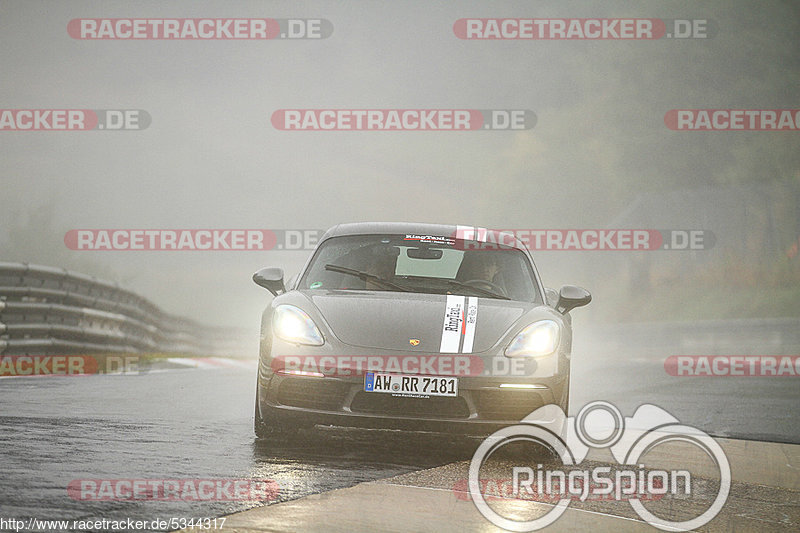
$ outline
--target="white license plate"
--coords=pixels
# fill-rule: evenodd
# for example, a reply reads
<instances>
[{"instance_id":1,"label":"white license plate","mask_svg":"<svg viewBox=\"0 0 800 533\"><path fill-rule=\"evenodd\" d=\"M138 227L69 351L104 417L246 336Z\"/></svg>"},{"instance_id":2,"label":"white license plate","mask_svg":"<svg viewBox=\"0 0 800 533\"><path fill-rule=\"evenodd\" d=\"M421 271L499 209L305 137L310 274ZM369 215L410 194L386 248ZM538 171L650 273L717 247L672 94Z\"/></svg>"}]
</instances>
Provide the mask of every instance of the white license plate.
<instances>
[{"instance_id":1,"label":"white license plate","mask_svg":"<svg viewBox=\"0 0 800 533\"><path fill-rule=\"evenodd\" d=\"M371 372L365 373L364 390L368 392L400 394L406 396L417 396L421 397L432 396L440 396L455 397L458 393L458 379L454 377L443 377L391 374Z\"/></svg>"}]
</instances>

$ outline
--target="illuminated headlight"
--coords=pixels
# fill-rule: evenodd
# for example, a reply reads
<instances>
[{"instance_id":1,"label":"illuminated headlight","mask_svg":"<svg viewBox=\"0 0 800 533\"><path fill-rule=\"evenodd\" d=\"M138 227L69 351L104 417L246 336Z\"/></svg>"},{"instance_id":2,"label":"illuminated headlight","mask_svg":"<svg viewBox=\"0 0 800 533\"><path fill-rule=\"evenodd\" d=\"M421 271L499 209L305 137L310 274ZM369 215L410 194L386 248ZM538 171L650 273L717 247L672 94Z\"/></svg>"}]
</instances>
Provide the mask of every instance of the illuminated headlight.
<instances>
[{"instance_id":1,"label":"illuminated headlight","mask_svg":"<svg viewBox=\"0 0 800 533\"><path fill-rule=\"evenodd\" d=\"M560 338L560 330L558 324L551 320L543 320L532 323L521 331L508 346L505 351L505 356L543 356L551 354L555 352L558 346Z\"/></svg>"},{"instance_id":2,"label":"illuminated headlight","mask_svg":"<svg viewBox=\"0 0 800 533\"><path fill-rule=\"evenodd\" d=\"M272 321L273 331L276 336L285 341L296 344L301 344L319 346L324 344L323 338L319 330L311 318L303 311L297 307L290 305L279 305L275 310L273 314Z\"/></svg>"}]
</instances>

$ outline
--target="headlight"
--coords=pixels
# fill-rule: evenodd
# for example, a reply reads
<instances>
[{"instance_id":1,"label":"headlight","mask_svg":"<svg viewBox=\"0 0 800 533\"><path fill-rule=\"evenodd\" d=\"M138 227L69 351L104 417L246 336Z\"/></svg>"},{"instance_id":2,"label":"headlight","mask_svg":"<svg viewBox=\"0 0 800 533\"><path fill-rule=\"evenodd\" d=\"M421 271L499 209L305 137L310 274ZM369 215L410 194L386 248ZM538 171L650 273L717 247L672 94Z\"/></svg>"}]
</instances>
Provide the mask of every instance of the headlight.
<instances>
[{"instance_id":1,"label":"headlight","mask_svg":"<svg viewBox=\"0 0 800 533\"><path fill-rule=\"evenodd\" d=\"M273 314L272 321L273 331L276 336L285 341L292 343L318 346L324 344L323 338L319 330L311 318L303 311L297 307L290 305L279 305L275 310Z\"/></svg>"},{"instance_id":2,"label":"headlight","mask_svg":"<svg viewBox=\"0 0 800 533\"><path fill-rule=\"evenodd\" d=\"M543 320L532 323L521 331L508 346L505 351L505 355L510 356L543 356L551 354L556 351L560 338L560 330L558 324L551 320Z\"/></svg>"}]
</instances>

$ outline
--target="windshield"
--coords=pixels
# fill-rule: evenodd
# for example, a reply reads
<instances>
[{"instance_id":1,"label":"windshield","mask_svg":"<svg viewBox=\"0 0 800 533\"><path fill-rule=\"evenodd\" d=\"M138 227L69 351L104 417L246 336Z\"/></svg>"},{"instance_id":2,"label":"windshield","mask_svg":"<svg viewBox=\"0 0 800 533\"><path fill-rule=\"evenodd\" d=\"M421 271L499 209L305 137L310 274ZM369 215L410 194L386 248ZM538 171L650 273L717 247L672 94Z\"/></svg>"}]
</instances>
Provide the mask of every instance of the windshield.
<instances>
[{"instance_id":1,"label":"windshield","mask_svg":"<svg viewBox=\"0 0 800 533\"><path fill-rule=\"evenodd\" d=\"M462 241L444 237L424 238L430 236L406 235L353 235L330 238L320 245L298 287L305 289L395 291L441 294L454 294L523 301L537 301L538 294L532 268L526 255L518 249L502 247L488 250L469 245L470 241Z\"/></svg>"}]
</instances>

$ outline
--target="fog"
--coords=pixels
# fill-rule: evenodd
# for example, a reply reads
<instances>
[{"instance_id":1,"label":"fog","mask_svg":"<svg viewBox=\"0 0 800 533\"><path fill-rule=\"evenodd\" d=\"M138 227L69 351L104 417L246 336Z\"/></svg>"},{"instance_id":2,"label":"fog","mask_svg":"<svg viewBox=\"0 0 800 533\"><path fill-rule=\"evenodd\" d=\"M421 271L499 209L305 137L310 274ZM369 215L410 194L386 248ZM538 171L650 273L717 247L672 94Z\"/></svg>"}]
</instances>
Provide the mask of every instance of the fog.
<instances>
[{"instance_id":1,"label":"fog","mask_svg":"<svg viewBox=\"0 0 800 533\"><path fill-rule=\"evenodd\" d=\"M610 319L651 319L619 310L657 296L663 288L686 284L724 293L730 288L800 287L800 258L787 252L800 235L800 148L797 131L672 131L663 120L669 109L794 109L800 95L800 4L793 2L380 2L4 2L0 4L0 97L4 109L142 109L153 119L144 131L0 132L0 259L63 267L117 281L171 312L214 324L255 327L270 296L249 278L261 266L282 266L291 276L307 258L308 251L70 251L63 237L70 229L159 228L324 229L341 222L380 220L452 223L498 228L637 228L710 230L717 238L713 250L689 252L538 251L534 255L546 285L580 284L596 294L587 316ZM223 17L316 18L331 21L333 34L321 40L78 40L66 33L71 18ZM532 129L516 131L279 131L269 122L273 111L291 109L517 109L534 111L538 121ZM707 39L609 40L461 40L454 35L453 23L462 17L615 17L710 20L716 34ZM799 313L795 302L780 308L699 307L693 314L710 318ZM644 277L630 273L647 263Z\"/></svg>"}]
</instances>

